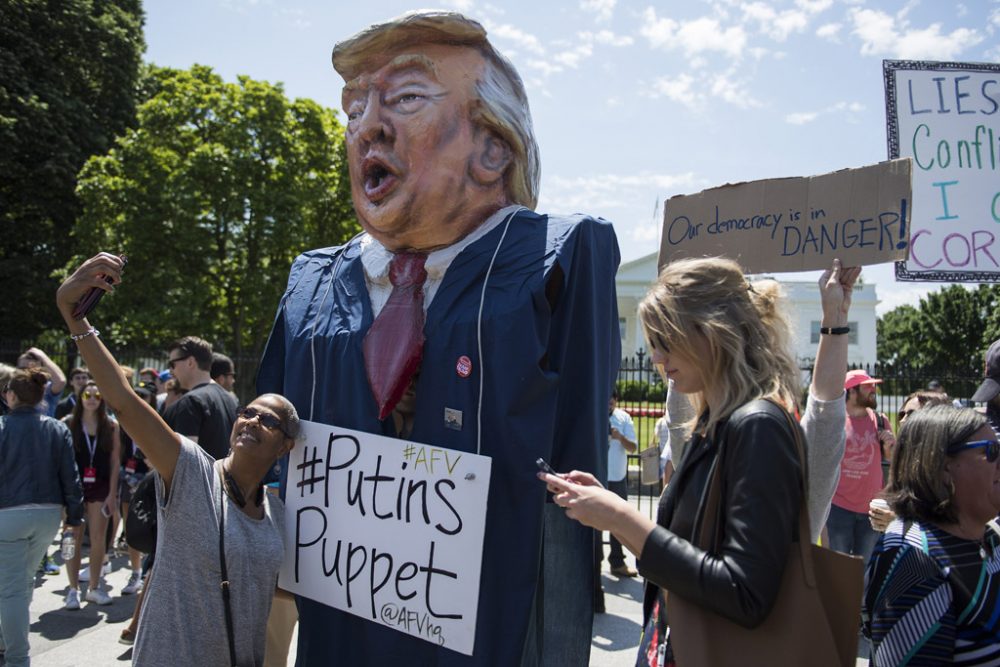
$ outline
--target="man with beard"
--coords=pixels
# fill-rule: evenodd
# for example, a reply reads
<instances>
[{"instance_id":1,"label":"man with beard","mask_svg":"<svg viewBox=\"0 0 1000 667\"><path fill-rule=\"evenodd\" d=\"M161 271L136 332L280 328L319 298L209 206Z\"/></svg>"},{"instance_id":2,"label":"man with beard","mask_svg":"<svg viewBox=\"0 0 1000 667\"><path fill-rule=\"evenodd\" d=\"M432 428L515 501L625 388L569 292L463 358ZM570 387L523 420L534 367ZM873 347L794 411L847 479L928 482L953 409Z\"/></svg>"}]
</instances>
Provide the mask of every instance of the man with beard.
<instances>
[{"instance_id":1,"label":"man with beard","mask_svg":"<svg viewBox=\"0 0 1000 667\"><path fill-rule=\"evenodd\" d=\"M540 164L523 83L511 64L490 44L481 25L453 12L419 12L371 27L334 47L333 65L346 82L341 99L348 119L345 136L353 204L364 233L344 245L307 252L295 260L258 373L257 389L287 395L304 419L491 457L491 467L475 632L474 653L468 656L299 596L298 665L522 665L588 664L592 618L594 531L569 521L536 478L536 459L544 458L558 471L587 470L606 480L607 404L621 354L614 283L620 252L610 223L584 215L558 216L535 213Z\"/></svg>"},{"instance_id":2,"label":"man with beard","mask_svg":"<svg viewBox=\"0 0 1000 667\"><path fill-rule=\"evenodd\" d=\"M871 528L868 514L870 501L883 489L882 458L891 459L895 440L885 415L876 413L876 387L882 380L871 377L861 369L847 372L844 386L846 393L846 439L844 456L840 466L840 479L833 498L827 525L830 549L861 556L867 561L880 534Z\"/></svg>"}]
</instances>

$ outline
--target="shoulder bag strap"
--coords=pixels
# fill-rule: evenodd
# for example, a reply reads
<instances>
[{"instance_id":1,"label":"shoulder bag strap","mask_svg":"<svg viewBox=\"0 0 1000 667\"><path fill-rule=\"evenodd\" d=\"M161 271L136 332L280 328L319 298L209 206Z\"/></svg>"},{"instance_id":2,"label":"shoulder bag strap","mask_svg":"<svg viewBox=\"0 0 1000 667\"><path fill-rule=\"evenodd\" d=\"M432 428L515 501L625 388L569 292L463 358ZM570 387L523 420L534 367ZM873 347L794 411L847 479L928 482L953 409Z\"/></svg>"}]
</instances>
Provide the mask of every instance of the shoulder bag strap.
<instances>
[{"instance_id":1,"label":"shoulder bag strap","mask_svg":"<svg viewBox=\"0 0 1000 667\"><path fill-rule=\"evenodd\" d=\"M724 428L716 442L717 452L708 488L702 502L703 510L701 521L697 528L697 533L692 541L700 548L709 550L718 545L721 529L720 513L721 497L721 481L726 433ZM802 432L786 409L771 401L783 414L793 437L800 466L802 495L799 507L799 547L805 583L811 588L815 588L816 584L810 540L811 536L807 506L808 482L805 453Z\"/></svg>"},{"instance_id":2,"label":"shoulder bag strap","mask_svg":"<svg viewBox=\"0 0 1000 667\"><path fill-rule=\"evenodd\" d=\"M221 576L221 589L224 605L230 660L232 667L237 667L235 652L234 632L230 598L230 582L228 576L224 547L225 515L224 499L225 495L224 488L225 481L220 470L219 474L220 478L219 537L219 549Z\"/></svg>"}]
</instances>

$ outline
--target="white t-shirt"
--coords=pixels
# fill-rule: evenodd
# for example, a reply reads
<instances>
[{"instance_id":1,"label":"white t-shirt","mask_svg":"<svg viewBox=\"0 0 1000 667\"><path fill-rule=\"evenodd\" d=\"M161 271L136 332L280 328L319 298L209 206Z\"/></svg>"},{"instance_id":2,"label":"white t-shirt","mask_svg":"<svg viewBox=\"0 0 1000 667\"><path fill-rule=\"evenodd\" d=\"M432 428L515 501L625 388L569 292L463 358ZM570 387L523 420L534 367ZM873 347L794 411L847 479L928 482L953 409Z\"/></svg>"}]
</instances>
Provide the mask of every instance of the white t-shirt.
<instances>
[{"instance_id":1,"label":"white t-shirt","mask_svg":"<svg viewBox=\"0 0 1000 667\"><path fill-rule=\"evenodd\" d=\"M608 465L608 482L616 482L625 479L627 472L627 452L618 440L609 436ZM629 414L620 408L616 408L609 417L610 427L616 429L632 442L636 442L636 435L632 419Z\"/></svg>"}]
</instances>

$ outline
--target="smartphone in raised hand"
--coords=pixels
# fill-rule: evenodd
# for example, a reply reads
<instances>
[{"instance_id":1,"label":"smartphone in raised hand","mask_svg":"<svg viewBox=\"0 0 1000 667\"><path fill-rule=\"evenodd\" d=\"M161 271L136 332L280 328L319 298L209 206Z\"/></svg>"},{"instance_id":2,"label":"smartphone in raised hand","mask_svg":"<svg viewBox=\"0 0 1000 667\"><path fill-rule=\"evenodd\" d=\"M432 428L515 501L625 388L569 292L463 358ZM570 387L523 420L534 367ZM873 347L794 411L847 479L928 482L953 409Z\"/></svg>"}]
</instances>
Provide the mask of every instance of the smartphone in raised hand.
<instances>
[{"instance_id":1,"label":"smartphone in raised hand","mask_svg":"<svg viewBox=\"0 0 1000 667\"><path fill-rule=\"evenodd\" d=\"M92 287L76 305L72 313L73 320L80 320L86 317L97 305L103 296L105 291L97 287ZM127 257L123 254L118 256L122 260L123 264L127 263ZM113 283L113 279L109 276L104 276L104 280L109 283Z\"/></svg>"}]
</instances>

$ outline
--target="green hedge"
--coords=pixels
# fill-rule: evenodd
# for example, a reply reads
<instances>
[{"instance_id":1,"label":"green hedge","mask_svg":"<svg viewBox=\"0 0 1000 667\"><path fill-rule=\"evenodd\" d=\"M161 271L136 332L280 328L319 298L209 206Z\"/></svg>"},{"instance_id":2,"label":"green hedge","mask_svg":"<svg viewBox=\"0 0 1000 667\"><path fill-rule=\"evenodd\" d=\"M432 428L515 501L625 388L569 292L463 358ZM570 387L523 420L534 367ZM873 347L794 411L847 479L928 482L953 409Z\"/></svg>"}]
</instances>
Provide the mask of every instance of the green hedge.
<instances>
[{"instance_id":1,"label":"green hedge","mask_svg":"<svg viewBox=\"0 0 1000 667\"><path fill-rule=\"evenodd\" d=\"M666 398L666 386L659 382L651 383L643 381L628 380L626 381L620 380L616 382L616 387L621 401L644 401L654 403L663 403Z\"/></svg>"}]
</instances>

